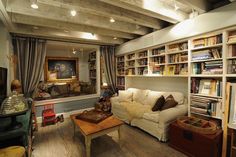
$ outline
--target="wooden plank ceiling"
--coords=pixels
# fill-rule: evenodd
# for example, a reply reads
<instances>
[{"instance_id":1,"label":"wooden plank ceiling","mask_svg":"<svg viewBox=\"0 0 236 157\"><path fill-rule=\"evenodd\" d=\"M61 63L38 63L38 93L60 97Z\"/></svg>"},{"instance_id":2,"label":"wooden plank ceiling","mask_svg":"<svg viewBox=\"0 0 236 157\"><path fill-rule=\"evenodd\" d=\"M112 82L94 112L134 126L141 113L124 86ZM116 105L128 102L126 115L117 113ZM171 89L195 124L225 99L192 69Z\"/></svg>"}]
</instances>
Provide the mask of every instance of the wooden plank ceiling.
<instances>
[{"instance_id":1,"label":"wooden plank ceiling","mask_svg":"<svg viewBox=\"0 0 236 157\"><path fill-rule=\"evenodd\" d=\"M200 14L204 13L212 9L216 6L219 7L228 4L228 0L223 1L221 0L0 0L0 17L4 24L6 25L10 32L15 33L40 37L82 42L86 43L107 44L119 45L125 42L164 28L170 25L175 24L189 18L189 16L194 10ZM32 8L31 4L35 4L39 7L36 9ZM72 10L76 12L76 16L72 16L71 12Z\"/></svg>"}]
</instances>

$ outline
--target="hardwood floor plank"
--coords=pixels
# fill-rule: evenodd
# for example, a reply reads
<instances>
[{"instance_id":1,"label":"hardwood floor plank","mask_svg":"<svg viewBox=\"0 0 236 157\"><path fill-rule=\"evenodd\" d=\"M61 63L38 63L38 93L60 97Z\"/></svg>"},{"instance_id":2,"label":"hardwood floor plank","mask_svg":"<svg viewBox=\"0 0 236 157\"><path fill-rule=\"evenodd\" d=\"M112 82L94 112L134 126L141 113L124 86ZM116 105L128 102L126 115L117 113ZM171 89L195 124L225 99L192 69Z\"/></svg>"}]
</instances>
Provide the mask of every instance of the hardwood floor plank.
<instances>
[{"instance_id":1,"label":"hardwood floor plank","mask_svg":"<svg viewBox=\"0 0 236 157\"><path fill-rule=\"evenodd\" d=\"M121 140L119 145L118 140L118 132L116 131L112 132L107 135L102 136L92 140L91 147L91 157L158 157L187 157L179 152L169 147L167 143L162 143L152 136L148 134L137 128L126 125L121 126ZM85 149L84 138L78 130L76 132L75 140L73 140L73 127L72 123L70 119L66 119L63 123L57 123L57 124L44 127L39 127L38 131L35 135L35 139L33 144L34 150L32 154L33 157L85 157Z\"/></svg>"}]
</instances>

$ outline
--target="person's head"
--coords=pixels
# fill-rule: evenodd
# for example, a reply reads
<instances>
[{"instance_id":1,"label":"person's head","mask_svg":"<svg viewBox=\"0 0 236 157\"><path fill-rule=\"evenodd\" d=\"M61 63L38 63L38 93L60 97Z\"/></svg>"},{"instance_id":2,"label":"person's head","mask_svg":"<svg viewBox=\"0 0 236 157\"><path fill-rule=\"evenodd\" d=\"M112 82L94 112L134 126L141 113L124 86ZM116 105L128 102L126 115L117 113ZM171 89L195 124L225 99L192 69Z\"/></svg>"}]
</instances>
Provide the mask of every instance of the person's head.
<instances>
[{"instance_id":1,"label":"person's head","mask_svg":"<svg viewBox=\"0 0 236 157\"><path fill-rule=\"evenodd\" d=\"M16 91L17 93L21 93L22 92L21 85L20 81L18 80L13 80L11 83L11 91Z\"/></svg>"}]
</instances>

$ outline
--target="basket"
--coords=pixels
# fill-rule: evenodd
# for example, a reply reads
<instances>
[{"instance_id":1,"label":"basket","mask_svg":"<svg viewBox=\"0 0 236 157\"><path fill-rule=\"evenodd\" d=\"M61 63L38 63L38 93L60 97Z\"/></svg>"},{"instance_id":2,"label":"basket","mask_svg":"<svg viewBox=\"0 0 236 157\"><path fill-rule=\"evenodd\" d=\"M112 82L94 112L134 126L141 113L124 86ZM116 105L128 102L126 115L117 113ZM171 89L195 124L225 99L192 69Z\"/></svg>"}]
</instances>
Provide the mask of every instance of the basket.
<instances>
[{"instance_id":1,"label":"basket","mask_svg":"<svg viewBox=\"0 0 236 157\"><path fill-rule=\"evenodd\" d=\"M202 134L215 134L217 130L217 125L215 123L202 119L200 119L195 117L191 117L183 116L185 117L181 117L177 119L177 124L185 129Z\"/></svg>"}]
</instances>

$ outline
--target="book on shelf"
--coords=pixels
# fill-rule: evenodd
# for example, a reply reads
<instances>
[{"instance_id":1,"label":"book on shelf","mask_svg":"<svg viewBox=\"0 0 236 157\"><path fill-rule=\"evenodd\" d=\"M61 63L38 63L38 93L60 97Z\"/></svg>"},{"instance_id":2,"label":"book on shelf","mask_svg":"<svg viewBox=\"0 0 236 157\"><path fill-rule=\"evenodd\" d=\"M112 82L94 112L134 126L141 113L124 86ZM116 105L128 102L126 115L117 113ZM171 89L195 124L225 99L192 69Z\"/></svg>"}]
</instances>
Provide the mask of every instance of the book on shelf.
<instances>
[{"instance_id":1,"label":"book on shelf","mask_svg":"<svg viewBox=\"0 0 236 157\"><path fill-rule=\"evenodd\" d=\"M212 116L220 118L222 117L222 101L223 100L214 98L202 96L191 95L190 100L190 111L193 113L204 114L202 115Z\"/></svg>"},{"instance_id":2,"label":"book on shelf","mask_svg":"<svg viewBox=\"0 0 236 157\"><path fill-rule=\"evenodd\" d=\"M146 67L138 67L137 72L138 75L147 75L148 73L148 68Z\"/></svg>"},{"instance_id":3,"label":"book on shelf","mask_svg":"<svg viewBox=\"0 0 236 157\"><path fill-rule=\"evenodd\" d=\"M231 35L228 37L228 41L229 43L232 42L236 42L236 35Z\"/></svg>"},{"instance_id":4,"label":"book on shelf","mask_svg":"<svg viewBox=\"0 0 236 157\"><path fill-rule=\"evenodd\" d=\"M236 74L236 59L230 59L229 61L228 59L227 66L227 73L230 74Z\"/></svg>"},{"instance_id":5,"label":"book on shelf","mask_svg":"<svg viewBox=\"0 0 236 157\"><path fill-rule=\"evenodd\" d=\"M168 46L168 51L170 52L183 50L187 50L188 48L188 43L186 42L181 42L183 43L178 43L172 44Z\"/></svg>"},{"instance_id":6,"label":"book on shelf","mask_svg":"<svg viewBox=\"0 0 236 157\"><path fill-rule=\"evenodd\" d=\"M229 45L228 50L228 57L235 57L236 55L236 44L232 44L234 45Z\"/></svg>"},{"instance_id":7,"label":"book on shelf","mask_svg":"<svg viewBox=\"0 0 236 157\"><path fill-rule=\"evenodd\" d=\"M192 61L200 60L213 59L217 59L222 57L221 52L222 49L207 49L205 50L197 51L193 51L192 54Z\"/></svg>"},{"instance_id":8,"label":"book on shelf","mask_svg":"<svg viewBox=\"0 0 236 157\"><path fill-rule=\"evenodd\" d=\"M192 78L191 81L191 93L200 94L208 96L217 96L221 97L222 95L222 81L213 79L206 79Z\"/></svg>"},{"instance_id":9,"label":"book on shelf","mask_svg":"<svg viewBox=\"0 0 236 157\"><path fill-rule=\"evenodd\" d=\"M117 57L117 62L124 62L124 56L119 56L121 57Z\"/></svg>"},{"instance_id":10,"label":"book on shelf","mask_svg":"<svg viewBox=\"0 0 236 157\"><path fill-rule=\"evenodd\" d=\"M151 58L151 62L154 62L156 64L164 64L165 62L165 56L157 56L159 57L155 57Z\"/></svg>"},{"instance_id":11,"label":"book on shelf","mask_svg":"<svg viewBox=\"0 0 236 157\"><path fill-rule=\"evenodd\" d=\"M164 65L160 65L150 64L150 68L149 66L150 70L150 73L153 74L159 75L163 75L165 70L165 66Z\"/></svg>"},{"instance_id":12,"label":"book on shelf","mask_svg":"<svg viewBox=\"0 0 236 157\"><path fill-rule=\"evenodd\" d=\"M188 60L188 56L187 53L181 53L177 54L171 54L169 57L169 63L175 63L182 62L186 62Z\"/></svg>"},{"instance_id":13,"label":"book on shelf","mask_svg":"<svg viewBox=\"0 0 236 157\"><path fill-rule=\"evenodd\" d=\"M193 63L192 68L192 73L195 74L204 74L208 75L215 74L222 74L223 72L223 61L221 60L217 61L209 61L198 63Z\"/></svg>"},{"instance_id":14,"label":"book on shelf","mask_svg":"<svg viewBox=\"0 0 236 157\"><path fill-rule=\"evenodd\" d=\"M194 48L198 48L208 46L210 46L222 43L222 34L214 36L203 38L201 38L193 40L193 44L192 42Z\"/></svg>"},{"instance_id":15,"label":"book on shelf","mask_svg":"<svg viewBox=\"0 0 236 157\"><path fill-rule=\"evenodd\" d=\"M129 68L127 69L126 70L126 75L135 75L135 68Z\"/></svg>"},{"instance_id":16,"label":"book on shelf","mask_svg":"<svg viewBox=\"0 0 236 157\"><path fill-rule=\"evenodd\" d=\"M127 61L127 66L134 66L135 64L135 60L131 60L133 61Z\"/></svg>"},{"instance_id":17,"label":"book on shelf","mask_svg":"<svg viewBox=\"0 0 236 157\"><path fill-rule=\"evenodd\" d=\"M117 86L124 86L125 84L125 77L118 77L117 80Z\"/></svg>"},{"instance_id":18,"label":"book on shelf","mask_svg":"<svg viewBox=\"0 0 236 157\"><path fill-rule=\"evenodd\" d=\"M96 62L96 52L91 52L89 55L89 62L92 61L94 61L95 60Z\"/></svg>"},{"instance_id":19,"label":"book on shelf","mask_svg":"<svg viewBox=\"0 0 236 157\"><path fill-rule=\"evenodd\" d=\"M143 59L138 59L138 61L137 61L139 66L146 65L147 65L148 61L148 59L146 58L141 58Z\"/></svg>"},{"instance_id":20,"label":"book on shelf","mask_svg":"<svg viewBox=\"0 0 236 157\"><path fill-rule=\"evenodd\" d=\"M149 52L145 51L142 51L144 52L139 52L138 55L139 58L146 57L147 57L147 53Z\"/></svg>"},{"instance_id":21,"label":"book on shelf","mask_svg":"<svg viewBox=\"0 0 236 157\"><path fill-rule=\"evenodd\" d=\"M230 93L226 93L230 95L230 101L229 99L230 103L228 104L230 104L229 111L230 111L229 116L229 124L234 125L236 128L236 83L230 83Z\"/></svg>"},{"instance_id":22,"label":"book on shelf","mask_svg":"<svg viewBox=\"0 0 236 157\"><path fill-rule=\"evenodd\" d=\"M135 59L135 53L127 55L127 59L130 60Z\"/></svg>"},{"instance_id":23,"label":"book on shelf","mask_svg":"<svg viewBox=\"0 0 236 157\"><path fill-rule=\"evenodd\" d=\"M158 48L152 50L152 54L153 56L156 55L164 54L165 52L165 46Z\"/></svg>"}]
</instances>

